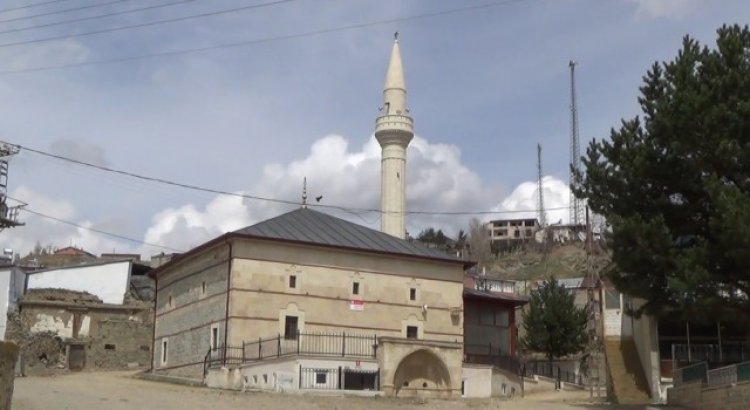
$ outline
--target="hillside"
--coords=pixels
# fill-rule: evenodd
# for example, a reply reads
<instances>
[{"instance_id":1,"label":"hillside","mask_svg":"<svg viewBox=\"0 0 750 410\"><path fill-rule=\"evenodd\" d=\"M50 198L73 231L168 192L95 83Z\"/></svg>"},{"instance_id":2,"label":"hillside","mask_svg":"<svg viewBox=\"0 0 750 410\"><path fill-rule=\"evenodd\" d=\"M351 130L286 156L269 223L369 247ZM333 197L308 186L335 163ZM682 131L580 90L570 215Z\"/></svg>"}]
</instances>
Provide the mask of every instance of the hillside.
<instances>
[{"instance_id":1,"label":"hillside","mask_svg":"<svg viewBox=\"0 0 750 410\"><path fill-rule=\"evenodd\" d=\"M539 249L531 248L521 248L505 253L501 253L496 257L492 272L496 272L501 278L519 280L531 280L542 279L553 275L559 278L569 278L586 276L587 270L586 251L583 243L553 245L545 259L544 252ZM600 270L609 263L609 258L605 252L601 251L596 253L593 259L593 267Z\"/></svg>"}]
</instances>

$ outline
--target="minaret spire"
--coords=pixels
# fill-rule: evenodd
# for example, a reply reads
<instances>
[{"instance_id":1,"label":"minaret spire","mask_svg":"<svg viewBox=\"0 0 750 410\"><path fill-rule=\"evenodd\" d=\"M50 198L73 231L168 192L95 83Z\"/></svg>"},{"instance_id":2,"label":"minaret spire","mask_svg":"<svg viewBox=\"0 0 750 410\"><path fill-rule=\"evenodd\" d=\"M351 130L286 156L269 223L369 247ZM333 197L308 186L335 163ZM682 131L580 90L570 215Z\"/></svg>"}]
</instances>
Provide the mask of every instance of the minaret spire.
<instances>
[{"instance_id":1,"label":"minaret spire","mask_svg":"<svg viewBox=\"0 0 750 410\"><path fill-rule=\"evenodd\" d=\"M405 221L406 203L405 199L406 175L406 149L413 137L413 122L406 104L406 92L405 79L397 31L394 39L383 92L384 103L381 109L382 115L376 119L375 136L382 148L381 173L381 231L400 238L404 238L406 234Z\"/></svg>"}]
</instances>

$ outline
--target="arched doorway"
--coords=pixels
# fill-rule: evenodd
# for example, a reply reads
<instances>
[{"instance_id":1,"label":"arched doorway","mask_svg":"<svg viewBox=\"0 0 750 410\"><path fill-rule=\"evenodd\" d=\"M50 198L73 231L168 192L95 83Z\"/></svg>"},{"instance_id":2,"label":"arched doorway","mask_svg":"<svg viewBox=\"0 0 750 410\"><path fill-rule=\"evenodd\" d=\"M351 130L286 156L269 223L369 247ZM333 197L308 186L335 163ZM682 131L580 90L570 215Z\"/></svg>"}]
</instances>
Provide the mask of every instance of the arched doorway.
<instances>
[{"instance_id":1,"label":"arched doorway","mask_svg":"<svg viewBox=\"0 0 750 410\"><path fill-rule=\"evenodd\" d=\"M401 361L396 369L394 377L394 388L397 395L402 394L416 394L421 390L428 390L434 392L439 392L443 391L449 395L451 390L451 383L450 374L445 364L441 358L431 351L424 349L420 349L405 356Z\"/></svg>"}]
</instances>

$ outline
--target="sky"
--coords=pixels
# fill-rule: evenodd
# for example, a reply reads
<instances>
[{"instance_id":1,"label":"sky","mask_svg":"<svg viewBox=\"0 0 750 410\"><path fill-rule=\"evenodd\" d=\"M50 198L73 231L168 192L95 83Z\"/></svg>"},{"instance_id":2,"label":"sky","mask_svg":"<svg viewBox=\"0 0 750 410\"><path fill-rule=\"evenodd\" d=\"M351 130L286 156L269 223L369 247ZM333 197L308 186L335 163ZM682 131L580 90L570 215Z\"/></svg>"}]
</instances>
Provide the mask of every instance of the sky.
<instances>
[{"instance_id":1,"label":"sky","mask_svg":"<svg viewBox=\"0 0 750 410\"><path fill-rule=\"evenodd\" d=\"M40 0L5 0L0 9L0 140L26 147L124 171L243 195L299 202L305 176L309 198L321 196L322 211L378 229L380 214L363 210L379 208L380 149L372 136L394 33L399 32L410 106L417 133L407 152L407 209L417 212L407 216L407 230L414 235L430 225L454 235L473 218L535 217L537 205L536 144L542 144L545 204L550 222L567 221L570 111L570 59L575 61L582 152L591 138L607 138L611 128L638 114L638 88L652 63L674 58L686 34L712 46L718 26L750 21L750 4L745 0L553 0L480 1L420 0L64 0L28 7ZM10 161L8 196L28 203L27 209L84 227L77 227L23 211L20 218L26 225L0 232L0 245L25 255L36 243L58 247L73 245L94 252L136 252L144 255L187 250L214 237L294 209L297 205L201 192L141 180L78 165L23 150ZM89 229L113 233L134 241L103 235ZM476 215L446 215L439 212L472 212Z\"/></svg>"}]
</instances>

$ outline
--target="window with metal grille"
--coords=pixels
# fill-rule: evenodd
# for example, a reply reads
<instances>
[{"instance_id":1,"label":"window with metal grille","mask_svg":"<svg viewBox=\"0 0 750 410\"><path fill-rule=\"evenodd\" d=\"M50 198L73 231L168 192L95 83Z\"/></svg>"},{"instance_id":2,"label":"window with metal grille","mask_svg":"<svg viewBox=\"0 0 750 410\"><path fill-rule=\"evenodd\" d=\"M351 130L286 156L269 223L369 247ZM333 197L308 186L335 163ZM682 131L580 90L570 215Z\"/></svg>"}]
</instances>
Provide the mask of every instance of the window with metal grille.
<instances>
[{"instance_id":1,"label":"window with metal grille","mask_svg":"<svg viewBox=\"0 0 750 410\"><path fill-rule=\"evenodd\" d=\"M407 340L408 339L417 339L418 337L418 327L414 326L407 326L406 333Z\"/></svg>"},{"instance_id":2,"label":"window with metal grille","mask_svg":"<svg viewBox=\"0 0 750 410\"><path fill-rule=\"evenodd\" d=\"M359 294L359 290L360 286L359 282L354 282L352 288L352 293L353 295L357 295Z\"/></svg>"},{"instance_id":3,"label":"window with metal grille","mask_svg":"<svg viewBox=\"0 0 750 410\"><path fill-rule=\"evenodd\" d=\"M410 288L410 291L409 296L411 301L415 301L416 299L416 288Z\"/></svg>"},{"instance_id":4,"label":"window with metal grille","mask_svg":"<svg viewBox=\"0 0 750 410\"><path fill-rule=\"evenodd\" d=\"M296 288L296 276L294 275L290 275L289 280L289 287L292 288Z\"/></svg>"}]
</instances>

